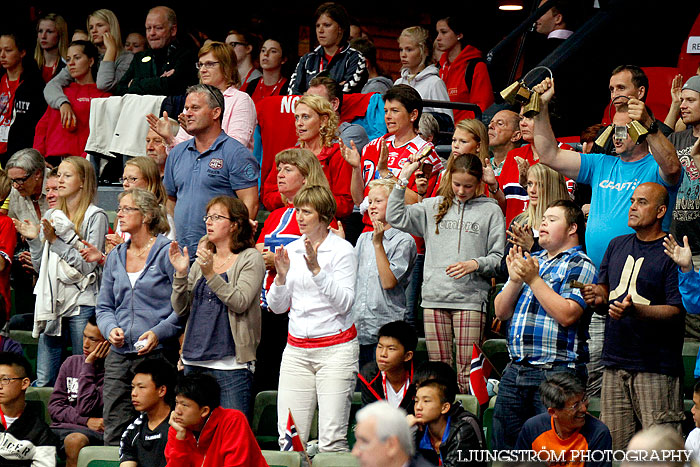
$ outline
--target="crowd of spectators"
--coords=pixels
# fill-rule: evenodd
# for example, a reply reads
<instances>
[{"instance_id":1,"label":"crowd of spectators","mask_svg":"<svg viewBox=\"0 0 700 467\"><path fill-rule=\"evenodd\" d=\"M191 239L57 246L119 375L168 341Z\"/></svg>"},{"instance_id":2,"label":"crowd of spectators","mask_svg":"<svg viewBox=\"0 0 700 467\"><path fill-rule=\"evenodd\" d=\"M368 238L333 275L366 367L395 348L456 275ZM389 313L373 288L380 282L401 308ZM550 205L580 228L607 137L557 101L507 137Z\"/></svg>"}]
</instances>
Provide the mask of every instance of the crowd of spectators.
<instances>
[{"instance_id":1,"label":"crowd of spectators","mask_svg":"<svg viewBox=\"0 0 700 467\"><path fill-rule=\"evenodd\" d=\"M0 431L9 441L0 444L0 458L53 465L57 456L73 467L82 448L91 445L119 446L122 466L266 465L251 429L255 394L276 389L279 447L287 450L294 435L306 446L318 415L318 452L347 452L353 392L363 393L353 452L362 465L457 465L464 451L486 449L480 420L457 401L459 394L477 394L486 381L475 369L476 350L493 324L486 317L491 304L511 356L501 376L489 437L495 450L625 449L637 431L662 425L681 435L684 418L682 349L686 314L700 314L700 223L700 76L674 78L664 123L645 104L650 82L640 66L621 64L610 74L610 124L577 129L582 145L560 143L571 83L566 72L530 85L540 106L496 104L484 56L470 41L458 16L437 17L434 33L419 24L404 28L398 38L401 75L394 82L379 68L376 45L338 2L318 6L314 18L317 46L296 61L292 47L277 34L234 29L219 38L180 35L175 10L158 5L147 12L144 33L122 34L116 14L104 8L90 13L82 31L52 12L37 19L34 41L24 31L0 30L0 184L0 378ZM534 26L552 49L573 35L569 0L556 0ZM8 329L29 330L38 341L36 375L9 334ZM54 388L48 405L51 427L24 400L29 385ZM113 221L97 198L99 183L118 179L122 187ZM424 105L424 100L474 103L491 118L475 119L473 112ZM419 334L424 334L429 362L413 368ZM601 397L600 421L586 412L589 397ZM686 444L699 455L697 428ZM693 416L699 410L700 390L695 386ZM505 284L490 304L496 283Z\"/></svg>"}]
</instances>

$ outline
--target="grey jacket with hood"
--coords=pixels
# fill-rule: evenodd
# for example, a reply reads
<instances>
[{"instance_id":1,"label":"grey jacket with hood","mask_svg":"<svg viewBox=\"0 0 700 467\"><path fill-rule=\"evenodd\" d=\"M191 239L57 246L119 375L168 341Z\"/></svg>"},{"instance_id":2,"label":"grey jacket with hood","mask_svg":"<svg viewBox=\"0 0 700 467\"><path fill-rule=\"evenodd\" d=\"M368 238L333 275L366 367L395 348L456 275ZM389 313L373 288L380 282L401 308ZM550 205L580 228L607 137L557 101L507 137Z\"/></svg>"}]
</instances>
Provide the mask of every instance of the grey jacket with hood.
<instances>
[{"instance_id":1,"label":"grey jacket with hood","mask_svg":"<svg viewBox=\"0 0 700 467\"><path fill-rule=\"evenodd\" d=\"M422 307L436 309L483 310L486 302L491 285L490 278L495 275L503 254L505 239L505 219L495 199L479 196L462 203L455 199L452 205L439 224L439 234L436 233L436 216L442 196L428 198L419 203L407 206L404 202L404 189L394 189L389 197L386 214L387 221L391 226L425 239L426 248L422 292ZM453 279L446 274L446 269L450 264L475 259L479 265L478 270L459 279Z\"/></svg>"}]
</instances>

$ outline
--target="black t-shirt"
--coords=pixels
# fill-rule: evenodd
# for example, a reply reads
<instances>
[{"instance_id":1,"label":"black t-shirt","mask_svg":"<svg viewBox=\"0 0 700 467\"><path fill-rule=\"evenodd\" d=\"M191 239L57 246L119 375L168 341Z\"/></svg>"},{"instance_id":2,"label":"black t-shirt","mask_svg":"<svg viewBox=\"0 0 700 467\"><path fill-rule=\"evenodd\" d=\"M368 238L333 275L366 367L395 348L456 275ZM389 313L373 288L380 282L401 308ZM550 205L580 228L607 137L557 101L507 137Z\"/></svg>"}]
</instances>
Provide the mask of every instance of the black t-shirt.
<instances>
[{"instance_id":1,"label":"black t-shirt","mask_svg":"<svg viewBox=\"0 0 700 467\"><path fill-rule=\"evenodd\" d=\"M671 233L682 243L683 236L688 236L689 242L693 255L700 254L700 172L696 166L690 154L692 147L697 139L693 134L693 128L674 133L668 138L674 146L684 170L682 181L678 191L670 229Z\"/></svg>"},{"instance_id":2,"label":"black t-shirt","mask_svg":"<svg viewBox=\"0 0 700 467\"><path fill-rule=\"evenodd\" d=\"M169 416L164 419L153 431L148 428L148 415L144 412L128 426L122 436L120 443L120 462L135 461L139 466L146 467L165 467L166 461L164 453L167 442L169 426Z\"/></svg>"},{"instance_id":3,"label":"black t-shirt","mask_svg":"<svg viewBox=\"0 0 700 467\"><path fill-rule=\"evenodd\" d=\"M635 233L614 238L609 244L602 261L599 273L599 284L608 284L610 291L610 303L623 300L629 292L632 296L633 303L652 305L670 305L682 307L681 296L678 289L677 265L664 253L663 238L649 242L638 240ZM683 371L682 356L685 311L669 319L661 320L644 320L628 315L619 320L607 316L602 359L602 364L606 367L626 369L632 371L657 373L680 377Z\"/></svg>"}]
</instances>

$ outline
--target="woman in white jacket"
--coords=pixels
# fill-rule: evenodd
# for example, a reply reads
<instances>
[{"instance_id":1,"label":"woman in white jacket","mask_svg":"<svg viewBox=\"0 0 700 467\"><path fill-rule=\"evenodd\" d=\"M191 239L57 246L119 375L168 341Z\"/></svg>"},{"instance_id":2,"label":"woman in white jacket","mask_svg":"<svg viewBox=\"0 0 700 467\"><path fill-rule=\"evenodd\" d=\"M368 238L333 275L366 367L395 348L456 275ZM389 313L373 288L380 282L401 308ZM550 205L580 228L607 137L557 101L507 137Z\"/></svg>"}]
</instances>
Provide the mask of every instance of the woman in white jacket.
<instances>
[{"instance_id":1,"label":"woman in white jacket","mask_svg":"<svg viewBox=\"0 0 700 467\"><path fill-rule=\"evenodd\" d=\"M432 48L429 44L429 31L419 26L413 26L403 30L398 39L400 56L402 66L401 71L401 77L395 81L394 85L406 84L416 89L424 100L437 100L450 102L446 86L439 76L439 70L434 64L429 64ZM451 109L425 107L422 111L434 114L443 114L453 123L453 113ZM439 121L443 120L438 116Z\"/></svg>"},{"instance_id":2,"label":"woman in white jacket","mask_svg":"<svg viewBox=\"0 0 700 467\"><path fill-rule=\"evenodd\" d=\"M37 297L35 311L35 331L40 332L37 362L37 386L52 386L60 368L61 354L65 346L65 339L69 338L75 355L82 354L83 330L90 316L94 315L99 283L100 268L98 264L84 260L80 254L80 241L87 241L103 252L108 225L108 219L105 211L93 204L96 193L96 178L91 164L84 158L73 156L64 159L58 169L58 185L59 203L57 208L48 210L42 218L41 226L28 222L15 221L15 225L20 233L29 239L34 267L40 273L36 291ZM55 319L36 319L54 314ZM60 228L66 225L72 226L70 230ZM40 292L49 289L50 294ZM48 287L49 282L56 285Z\"/></svg>"}]
</instances>

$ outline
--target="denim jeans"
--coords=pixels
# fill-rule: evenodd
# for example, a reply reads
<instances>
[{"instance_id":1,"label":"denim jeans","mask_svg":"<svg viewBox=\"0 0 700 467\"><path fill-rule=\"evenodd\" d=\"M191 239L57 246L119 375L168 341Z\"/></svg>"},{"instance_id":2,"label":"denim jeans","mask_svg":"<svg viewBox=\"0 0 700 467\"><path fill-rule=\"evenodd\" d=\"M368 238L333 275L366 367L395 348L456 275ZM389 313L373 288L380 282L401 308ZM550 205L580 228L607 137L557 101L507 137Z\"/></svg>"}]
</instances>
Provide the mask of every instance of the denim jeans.
<instances>
[{"instance_id":1,"label":"denim jeans","mask_svg":"<svg viewBox=\"0 0 700 467\"><path fill-rule=\"evenodd\" d=\"M196 373L208 374L216 379L221 389L221 397L220 401L221 407L225 408L236 409L244 413L251 424L252 420L252 405L251 403L252 395L253 373L247 369L229 370L219 370L191 365L185 365L184 371L185 375Z\"/></svg>"},{"instance_id":2,"label":"denim jeans","mask_svg":"<svg viewBox=\"0 0 700 467\"><path fill-rule=\"evenodd\" d=\"M519 364L510 363L504 371L501 379L493 417L492 446L494 450L514 449L519 434L525 422L530 418L547 410L540 398L539 387L541 383L554 373L565 371L577 375L585 387L587 376L585 364L577 365L575 370L563 365L556 365L547 370Z\"/></svg>"},{"instance_id":3,"label":"denim jeans","mask_svg":"<svg viewBox=\"0 0 700 467\"><path fill-rule=\"evenodd\" d=\"M412 271L406 291L406 309L407 309L405 321L415 328L416 326L416 313L418 305L418 293L422 285L423 279L423 273L425 258L425 254L418 254Z\"/></svg>"},{"instance_id":4,"label":"denim jeans","mask_svg":"<svg viewBox=\"0 0 700 467\"><path fill-rule=\"evenodd\" d=\"M81 306L79 314L69 318L65 318L63 322L63 331L61 336L49 336L43 333L40 336L38 344L37 363L37 378L34 384L37 387L53 386L62 362L62 354L64 349L66 349L67 340L70 339L73 355L81 355L83 343L83 332L89 318L95 314L95 306Z\"/></svg>"}]
</instances>

